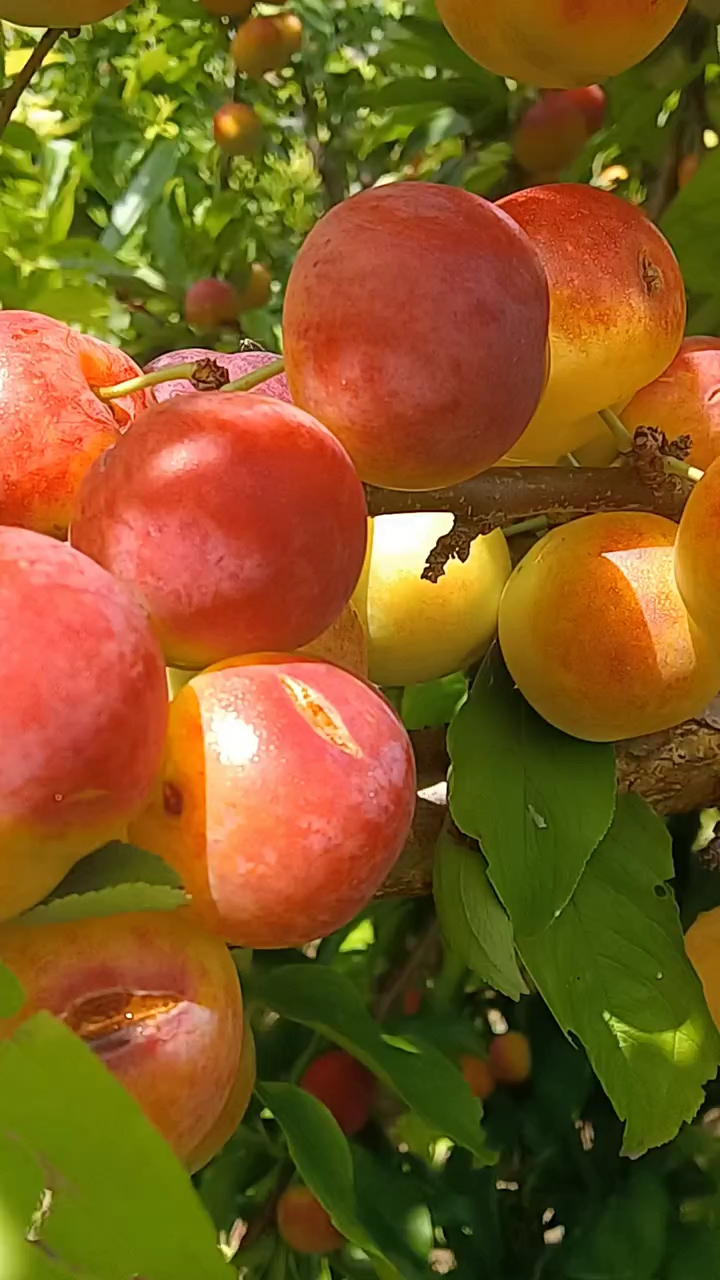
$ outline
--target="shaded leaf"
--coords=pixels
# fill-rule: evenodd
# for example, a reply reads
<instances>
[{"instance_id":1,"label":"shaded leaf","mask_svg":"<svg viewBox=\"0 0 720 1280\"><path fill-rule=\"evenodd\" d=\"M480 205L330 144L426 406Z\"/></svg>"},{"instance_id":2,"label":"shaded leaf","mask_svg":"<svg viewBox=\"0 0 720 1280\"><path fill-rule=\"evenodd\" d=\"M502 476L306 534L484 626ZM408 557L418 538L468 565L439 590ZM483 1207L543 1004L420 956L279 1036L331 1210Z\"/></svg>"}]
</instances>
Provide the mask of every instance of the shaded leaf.
<instances>
[{"instance_id":1,"label":"shaded leaf","mask_svg":"<svg viewBox=\"0 0 720 1280\"><path fill-rule=\"evenodd\" d=\"M509 914L516 933L528 935L542 931L570 899L589 858L610 825L615 804L616 788L614 751L611 745L581 742L558 731L537 715L516 689L494 645L484 661L468 697L455 716L448 733L448 748L452 764L449 793L450 812L458 828L480 842L488 863L490 880Z\"/></svg>"}]
</instances>

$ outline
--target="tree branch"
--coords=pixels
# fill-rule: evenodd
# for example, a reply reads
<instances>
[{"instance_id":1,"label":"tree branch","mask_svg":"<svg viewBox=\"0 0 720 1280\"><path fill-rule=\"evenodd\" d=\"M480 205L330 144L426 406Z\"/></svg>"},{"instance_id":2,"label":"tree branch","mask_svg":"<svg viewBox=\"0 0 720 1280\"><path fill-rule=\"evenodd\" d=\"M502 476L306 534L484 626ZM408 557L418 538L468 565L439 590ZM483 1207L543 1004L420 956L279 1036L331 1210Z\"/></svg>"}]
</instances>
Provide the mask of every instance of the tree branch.
<instances>
[{"instance_id":1,"label":"tree branch","mask_svg":"<svg viewBox=\"0 0 720 1280\"><path fill-rule=\"evenodd\" d=\"M616 749L620 792L633 791L640 795L663 817L720 805L720 705L715 702L702 719L689 721L673 729L642 738L619 743ZM377 897L412 897L431 893L434 848L446 814L446 778L449 761L446 752L444 731L425 731L412 734L418 769L418 799L412 831L398 862L379 892Z\"/></svg>"},{"instance_id":2,"label":"tree branch","mask_svg":"<svg viewBox=\"0 0 720 1280\"><path fill-rule=\"evenodd\" d=\"M389 513L443 511L471 518L481 518L490 527L499 527L516 520L547 514L550 523L557 523L600 511L648 511L678 520L691 487L671 477L658 493L644 483L631 464L601 468L531 467L499 467L486 471L462 484L448 488L418 492L392 490L365 486L369 515L374 516Z\"/></svg>"},{"instance_id":3,"label":"tree branch","mask_svg":"<svg viewBox=\"0 0 720 1280\"><path fill-rule=\"evenodd\" d=\"M46 30L23 67L0 98L0 137L9 122L23 92L27 88L36 72L40 69L47 55L65 32L63 28L51 28Z\"/></svg>"}]
</instances>

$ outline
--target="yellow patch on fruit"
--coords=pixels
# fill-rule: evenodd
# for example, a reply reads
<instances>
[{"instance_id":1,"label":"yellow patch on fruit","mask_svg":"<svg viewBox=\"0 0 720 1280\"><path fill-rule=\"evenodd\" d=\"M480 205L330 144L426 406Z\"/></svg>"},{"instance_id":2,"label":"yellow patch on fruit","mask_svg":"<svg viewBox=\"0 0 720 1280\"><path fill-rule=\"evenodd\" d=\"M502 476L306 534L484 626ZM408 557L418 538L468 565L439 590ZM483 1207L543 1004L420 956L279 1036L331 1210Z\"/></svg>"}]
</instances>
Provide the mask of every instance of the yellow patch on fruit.
<instances>
[{"instance_id":1,"label":"yellow patch on fruit","mask_svg":"<svg viewBox=\"0 0 720 1280\"><path fill-rule=\"evenodd\" d=\"M427 558L439 538L451 530L453 516L440 512L378 516L372 523L365 563L353 600L367 628L370 679L380 685L403 686L433 680L462 669L483 655L495 635L500 597L512 567L506 539L500 530L474 540L467 562L451 560L437 584L421 579Z\"/></svg>"}]
</instances>

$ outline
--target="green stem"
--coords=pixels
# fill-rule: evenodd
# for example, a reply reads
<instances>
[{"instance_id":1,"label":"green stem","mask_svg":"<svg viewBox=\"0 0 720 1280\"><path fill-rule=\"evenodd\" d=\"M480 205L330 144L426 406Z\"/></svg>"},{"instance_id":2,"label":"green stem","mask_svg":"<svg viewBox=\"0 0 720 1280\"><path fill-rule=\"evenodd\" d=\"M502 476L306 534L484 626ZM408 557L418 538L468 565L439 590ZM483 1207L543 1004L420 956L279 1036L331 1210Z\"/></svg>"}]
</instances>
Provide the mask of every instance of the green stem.
<instances>
[{"instance_id":1,"label":"green stem","mask_svg":"<svg viewBox=\"0 0 720 1280\"><path fill-rule=\"evenodd\" d=\"M548 517L544 514L504 526L503 525L502 531L507 539L508 538L522 534L534 532L546 532L549 527Z\"/></svg>"},{"instance_id":2,"label":"green stem","mask_svg":"<svg viewBox=\"0 0 720 1280\"><path fill-rule=\"evenodd\" d=\"M664 460L664 466L667 473L676 475L695 483L697 483L704 478L704 471L696 467L691 466L685 461L678 459L666 457Z\"/></svg>"},{"instance_id":3,"label":"green stem","mask_svg":"<svg viewBox=\"0 0 720 1280\"><path fill-rule=\"evenodd\" d=\"M273 377L283 373L285 368L285 360L281 357L234 381L228 383L221 388L222 392L249 391Z\"/></svg>"},{"instance_id":4,"label":"green stem","mask_svg":"<svg viewBox=\"0 0 720 1280\"><path fill-rule=\"evenodd\" d=\"M633 445L633 440L631 435L618 416L610 409L604 409L599 411L599 415L603 421L608 427L612 434L618 449L622 453L627 453L632 451Z\"/></svg>"},{"instance_id":5,"label":"green stem","mask_svg":"<svg viewBox=\"0 0 720 1280\"><path fill-rule=\"evenodd\" d=\"M109 387L97 387L93 389L98 398L104 401L110 401L159 384L177 379L191 379L195 373L197 361L186 363L159 369Z\"/></svg>"}]
</instances>

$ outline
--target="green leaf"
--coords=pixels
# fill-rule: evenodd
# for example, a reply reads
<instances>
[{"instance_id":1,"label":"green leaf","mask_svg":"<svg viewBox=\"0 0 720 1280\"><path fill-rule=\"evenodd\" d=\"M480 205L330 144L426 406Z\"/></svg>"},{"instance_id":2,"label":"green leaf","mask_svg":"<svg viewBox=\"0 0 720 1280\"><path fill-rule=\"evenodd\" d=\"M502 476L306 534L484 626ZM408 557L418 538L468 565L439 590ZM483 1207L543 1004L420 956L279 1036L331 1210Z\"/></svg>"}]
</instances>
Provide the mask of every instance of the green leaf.
<instances>
[{"instance_id":1,"label":"green leaf","mask_svg":"<svg viewBox=\"0 0 720 1280\"><path fill-rule=\"evenodd\" d=\"M438 728L450 722L459 705L467 695L468 683L467 677L463 673L458 672L437 680L407 687L403 690L401 704L401 715L404 725L410 730L420 730L428 728Z\"/></svg>"},{"instance_id":2,"label":"green leaf","mask_svg":"<svg viewBox=\"0 0 720 1280\"><path fill-rule=\"evenodd\" d=\"M516 689L494 646L482 665L468 697L453 720L448 733L448 749L452 762L448 803L454 821L463 832L479 841L488 862L490 880L509 914L516 933L530 935L545 928L570 899L589 858L611 824L616 794L614 751L611 745L580 742L561 733L538 716Z\"/></svg>"},{"instance_id":3,"label":"green leaf","mask_svg":"<svg viewBox=\"0 0 720 1280\"><path fill-rule=\"evenodd\" d=\"M24 992L21 984L13 972L4 965L0 964L0 1018L9 1018L18 1012L22 1007L25 1001Z\"/></svg>"},{"instance_id":4,"label":"green leaf","mask_svg":"<svg viewBox=\"0 0 720 1280\"><path fill-rule=\"evenodd\" d=\"M272 1114L284 1132L291 1157L304 1182L330 1214L334 1224L341 1233L364 1249L371 1247L371 1242L356 1217L353 1163L349 1144L338 1124L325 1105L296 1085L284 1083L257 1082L256 1092L262 1103Z\"/></svg>"},{"instance_id":5,"label":"green leaf","mask_svg":"<svg viewBox=\"0 0 720 1280\"><path fill-rule=\"evenodd\" d=\"M485 860L480 849L471 847L447 823L436 843L434 862L434 896L441 927L446 940L467 966L482 979L514 1000L528 992L517 964L512 926L508 916L489 882Z\"/></svg>"},{"instance_id":6,"label":"green leaf","mask_svg":"<svg viewBox=\"0 0 720 1280\"><path fill-rule=\"evenodd\" d=\"M674 897L665 882L673 875L670 839L664 825L640 798L631 794L620 798L612 827L590 861L570 904L544 933L516 940L524 962L563 1029L578 1036L619 1117L626 1123L623 1151L634 1155L673 1139L684 1121L692 1120L703 1100L703 1085L715 1076L720 1058L720 1037L711 1020L698 979L687 958Z\"/></svg>"},{"instance_id":7,"label":"green leaf","mask_svg":"<svg viewBox=\"0 0 720 1280\"><path fill-rule=\"evenodd\" d=\"M213 1227L180 1164L130 1096L78 1037L48 1014L40 1013L22 1025L11 1039L0 1045L0 1182L3 1188L2 1207L6 1205L5 1187L12 1187L17 1215L26 1215L17 1245L25 1265L7 1274L40 1276L43 1255L58 1260L58 1274L118 1280L140 1275L152 1280L222 1280L232 1275L218 1250ZM26 1242L24 1234L31 1226L30 1201L31 1195L36 1245Z\"/></svg>"},{"instance_id":8,"label":"green leaf","mask_svg":"<svg viewBox=\"0 0 720 1280\"><path fill-rule=\"evenodd\" d=\"M21 917L22 922L36 924L57 923L88 918L95 918L142 911L170 911L187 904L188 900L183 890L165 884L122 883L104 889L82 893L71 893L57 897L30 910Z\"/></svg>"},{"instance_id":9,"label":"green leaf","mask_svg":"<svg viewBox=\"0 0 720 1280\"><path fill-rule=\"evenodd\" d=\"M272 1009L283 1016L303 1023L345 1048L388 1084L433 1129L469 1150L483 1163L493 1163L494 1157L487 1149L481 1127L482 1107L473 1097L459 1070L439 1051L410 1037L391 1043L382 1034L352 982L337 971L317 962L311 964L279 966L261 976L254 970L252 974L252 991Z\"/></svg>"},{"instance_id":10,"label":"green leaf","mask_svg":"<svg viewBox=\"0 0 720 1280\"><path fill-rule=\"evenodd\" d=\"M111 212L110 225L100 238L101 246L113 253L130 234L137 223L161 196L166 183L173 175L177 164L178 152L176 143L167 139L156 142L141 165L131 183L115 203Z\"/></svg>"},{"instance_id":11,"label":"green leaf","mask_svg":"<svg viewBox=\"0 0 720 1280\"><path fill-rule=\"evenodd\" d=\"M656 1280L665 1255L668 1221L670 1207L667 1192L662 1181L647 1170L638 1169L633 1171L617 1193L609 1198L593 1221L584 1223L583 1228L562 1252L562 1274L565 1280L640 1280Z\"/></svg>"},{"instance_id":12,"label":"green leaf","mask_svg":"<svg viewBox=\"0 0 720 1280\"><path fill-rule=\"evenodd\" d=\"M107 889L124 884L164 885L176 889L180 888L180 881L174 870L159 857L128 843L113 841L77 862L51 895L52 899Z\"/></svg>"}]
</instances>

